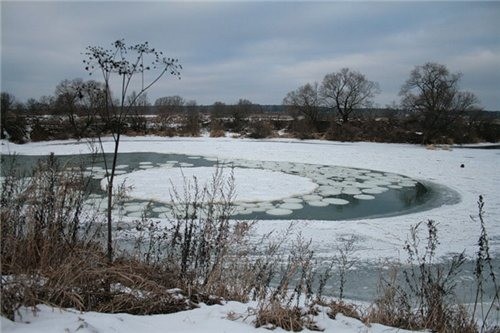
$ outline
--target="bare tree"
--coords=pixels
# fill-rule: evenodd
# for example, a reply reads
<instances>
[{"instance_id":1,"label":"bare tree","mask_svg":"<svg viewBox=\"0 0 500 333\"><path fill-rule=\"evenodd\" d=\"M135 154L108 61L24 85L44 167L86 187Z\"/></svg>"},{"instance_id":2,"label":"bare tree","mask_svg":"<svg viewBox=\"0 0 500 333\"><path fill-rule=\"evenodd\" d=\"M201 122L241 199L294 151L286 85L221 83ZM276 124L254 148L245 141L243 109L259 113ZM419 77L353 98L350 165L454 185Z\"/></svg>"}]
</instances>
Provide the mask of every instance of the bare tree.
<instances>
[{"instance_id":1,"label":"bare tree","mask_svg":"<svg viewBox=\"0 0 500 333\"><path fill-rule=\"evenodd\" d=\"M339 72L328 74L323 79L320 89L320 94L326 106L335 109L342 118L343 123L347 123L352 112L357 108L368 107L372 105L372 100L375 95L379 93L379 88L378 83L368 80L364 75L359 72L350 70L349 68L342 68Z\"/></svg>"},{"instance_id":2,"label":"bare tree","mask_svg":"<svg viewBox=\"0 0 500 333\"><path fill-rule=\"evenodd\" d=\"M320 111L320 100L318 90L318 85L316 82L312 84L308 83L287 94L282 103L293 113L298 113L304 116L312 126L316 129L318 129L318 123Z\"/></svg>"},{"instance_id":3,"label":"bare tree","mask_svg":"<svg viewBox=\"0 0 500 333\"><path fill-rule=\"evenodd\" d=\"M23 113L23 108L22 104L18 103L13 95L6 92L1 92L0 103L0 135L1 139L7 138L13 142L24 143L27 137L27 126L25 117Z\"/></svg>"},{"instance_id":4,"label":"bare tree","mask_svg":"<svg viewBox=\"0 0 500 333\"><path fill-rule=\"evenodd\" d=\"M12 110L11 111L13 105L15 101L15 97L12 95L6 92L1 92L0 103L0 131L1 139L4 139L8 137L8 129L7 116Z\"/></svg>"},{"instance_id":5,"label":"bare tree","mask_svg":"<svg viewBox=\"0 0 500 333\"><path fill-rule=\"evenodd\" d=\"M53 96L42 96L37 100L33 98L29 98L26 103L26 110L29 115L48 115L53 114L54 110L55 100Z\"/></svg>"},{"instance_id":6,"label":"bare tree","mask_svg":"<svg viewBox=\"0 0 500 333\"><path fill-rule=\"evenodd\" d=\"M237 103L230 108L231 115L232 119L232 128L235 132L239 132L243 130L246 122L246 118L250 116L254 105L250 100L246 99L240 98Z\"/></svg>"},{"instance_id":7,"label":"bare tree","mask_svg":"<svg viewBox=\"0 0 500 333\"><path fill-rule=\"evenodd\" d=\"M181 96L176 95L172 96L167 96L161 97L156 100L154 104L156 108L157 112L157 121L159 124L162 131L168 131L177 121L177 117L182 114L182 111L185 104L185 100Z\"/></svg>"},{"instance_id":8,"label":"bare tree","mask_svg":"<svg viewBox=\"0 0 500 333\"><path fill-rule=\"evenodd\" d=\"M127 102L131 107L131 111L128 117L128 123L132 131L140 131L147 135L148 125L148 121L145 115L148 110L148 108L151 104L148 99L147 92L137 97L137 92L134 90L127 98Z\"/></svg>"},{"instance_id":9,"label":"bare tree","mask_svg":"<svg viewBox=\"0 0 500 333\"><path fill-rule=\"evenodd\" d=\"M180 96L176 95L172 96L168 96L157 98L154 105L156 106L161 113L180 113L183 107L186 103L184 99Z\"/></svg>"},{"instance_id":10,"label":"bare tree","mask_svg":"<svg viewBox=\"0 0 500 333\"><path fill-rule=\"evenodd\" d=\"M148 93L144 93L139 96L135 90L134 90L127 98L127 103L130 105L140 107L146 107L151 106L151 102L150 104L147 94Z\"/></svg>"},{"instance_id":11,"label":"bare tree","mask_svg":"<svg viewBox=\"0 0 500 333\"><path fill-rule=\"evenodd\" d=\"M79 78L71 80L63 80L57 85L55 93L55 108L57 113L66 117L69 124L72 128L75 136L79 139L84 136L89 135L88 130L94 123L99 112L105 109L105 96L104 87L102 84L92 80L85 81Z\"/></svg>"},{"instance_id":12,"label":"bare tree","mask_svg":"<svg viewBox=\"0 0 500 333\"><path fill-rule=\"evenodd\" d=\"M110 50L99 46L88 46L85 53L86 59L83 60L85 70L92 74L96 72L101 74L104 81L105 105L104 120L110 130L114 144L113 155L111 165L109 165L104 157L106 171L107 187L107 255L110 263L113 259L112 232L112 219L113 187L118 155L120 139L125 127L125 118L137 100L150 88L164 76L169 74L180 78L180 72L182 68L177 59L165 58L161 52L151 48L147 42L127 47L123 39L113 42ZM134 99L127 99L128 91L134 84L135 80L140 81L136 83L140 88ZM118 102L113 99L111 84L119 84L117 91ZM101 152L105 158L104 149L100 135L99 138ZM145 76L149 71L151 75Z\"/></svg>"},{"instance_id":13,"label":"bare tree","mask_svg":"<svg viewBox=\"0 0 500 333\"><path fill-rule=\"evenodd\" d=\"M423 144L432 142L440 135L446 135L446 132L450 130L455 122L467 111L477 110L478 99L473 93L459 90L459 82L462 76L462 73L451 73L446 66L439 64L430 62L421 66L417 66L411 71L409 79L403 85L400 92L402 106L408 110L417 113L420 117L423 133Z\"/></svg>"},{"instance_id":14,"label":"bare tree","mask_svg":"<svg viewBox=\"0 0 500 333\"><path fill-rule=\"evenodd\" d=\"M200 124L201 119L199 109L196 100L190 100L185 103L185 111L184 119L185 123L184 124L184 129L186 133L192 136L199 136L201 131Z\"/></svg>"},{"instance_id":15,"label":"bare tree","mask_svg":"<svg viewBox=\"0 0 500 333\"><path fill-rule=\"evenodd\" d=\"M213 120L218 118L222 118L228 115L226 113L227 107L225 103L220 101L215 101L211 108L211 119Z\"/></svg>"}]
</instances>

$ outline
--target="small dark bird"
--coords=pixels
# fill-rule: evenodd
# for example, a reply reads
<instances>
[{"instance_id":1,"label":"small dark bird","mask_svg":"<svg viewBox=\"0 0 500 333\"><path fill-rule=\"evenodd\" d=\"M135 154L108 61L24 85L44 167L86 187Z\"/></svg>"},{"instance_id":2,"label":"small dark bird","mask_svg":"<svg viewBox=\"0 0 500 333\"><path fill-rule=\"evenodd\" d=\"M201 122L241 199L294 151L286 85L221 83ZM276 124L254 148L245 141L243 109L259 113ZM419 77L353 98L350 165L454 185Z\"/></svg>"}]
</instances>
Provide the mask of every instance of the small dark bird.
<instances>
[{"instance_id":1,"label":"small dark bird","mask_svg":"<svg viewBox=\"0 0 500 333\"><path fill-rule=\"evenodd\" d=\"M463 168L464 168L464 164L461 164L460 167Z\"/></svg>"}]
</instances>

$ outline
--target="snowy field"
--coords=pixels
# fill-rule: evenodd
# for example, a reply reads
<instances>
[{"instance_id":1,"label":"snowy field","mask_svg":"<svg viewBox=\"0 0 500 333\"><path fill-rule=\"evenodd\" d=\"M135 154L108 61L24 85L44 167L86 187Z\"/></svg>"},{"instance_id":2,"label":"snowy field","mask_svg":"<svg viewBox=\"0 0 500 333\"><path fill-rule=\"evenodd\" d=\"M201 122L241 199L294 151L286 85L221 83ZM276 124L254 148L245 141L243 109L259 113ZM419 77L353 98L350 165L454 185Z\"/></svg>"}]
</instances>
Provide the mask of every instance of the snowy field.
<instances>
[{"instance_id":1,"label":"snowy field","mask_svg":"<svg viewBox=\"0 0 500 333\"><path fill-rule=\"evenodd\" d=\"M460 202L410 214L390 217L341 221L298 221L297 227L306 238L310 238L317 255L326 257L335 250L337 237L353 234L359 237L357 256L362 260L372 262L388 259L393 260L405 260L402 248L410 227L421 221L434 220L438 223L438 234L441 243L437 250L438 256L446 260L450 254L465 251L468 256L474 256L480 226L470 218L476 215L478 195L483 195L485 202L485 219L490 239L491 250L496 256L500 251L500 149L490 149L455 148L450 150L437 149L433 150L420 146L397 144L359 143L345 143L321 141L231 139L227 138L186 138L124 137L119 152L150 152L194 155L220 159L243 159L251 161L269 161L303 163L360 168L399 174L420 181L428 181L448 186L460 195ZM3 321L1 326L8 332L47 332L67 329L72 332L81 325L79 332L115 331L124 332L133 332L141 330L160 331L166 327L178 332L187 331L219 332L224 331L254 331L251 325L238 320L233 322L225 319L229 311L244 313L248 305L230 303L224 306L205 307L195 310L166 316L136 317L128 315L82 314L71 312L64 313L44 307L36 319L27 313L22 320L33 322L28 325ZM86 142L66 141L56 141L17 145L2 141L2 154L15 153L26 155L41 155L53 152L57 155L89 153L91 149ZM353 320L344 318L336 321L325 321L322 326L336 331L349 332L385 332L387 328L375 325L369 328ZM258 223L257 230L259 234L286 228L289 220L265 220ZM106 151L112 152L112 141L108 140L105 144ZM303 183L305 190L310 184ZM52 324L57 319L57 325Z\"/></svg>"}]
</instances>

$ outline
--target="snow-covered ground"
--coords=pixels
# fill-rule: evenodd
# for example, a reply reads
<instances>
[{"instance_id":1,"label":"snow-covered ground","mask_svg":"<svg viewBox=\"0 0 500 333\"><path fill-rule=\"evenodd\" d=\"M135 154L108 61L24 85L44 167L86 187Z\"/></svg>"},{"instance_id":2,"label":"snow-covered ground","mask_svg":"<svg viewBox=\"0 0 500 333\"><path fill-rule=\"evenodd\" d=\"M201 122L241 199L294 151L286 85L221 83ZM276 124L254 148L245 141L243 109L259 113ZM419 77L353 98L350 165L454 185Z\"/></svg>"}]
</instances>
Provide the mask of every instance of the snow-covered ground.
<instances>
[{"instance_id":1,"label":"snow-covered ground","mask_svg":"<svg viewBox=\"0 0 500 333\"><path fill-rule=\"evenodd\" d=\"M410 226L429 219L437 221L440 244L437 250L437 255L446 258L450 254L464 251L471 256L475 253L477 240L479 236L479 225L470 218L477 215L477 201L480 194L485 200L485 220L490 238L491 251L497 256L500 250L500 149L428 149L422 146L399 144L357 143L345 143L322 141L303 141L283 139L261 140L218 138L123 137L120 152L149 152L182 154L204 156L222 159L243 159L257 161L283 161L361 168L400 174L417 180L428 181L445 185L459 193L461 199L459 203L410 214L390 217L341 221L299 221L297 227L305 237L310 238L317 254L327 256L335 251L337 238L343 235L355 234L360 239L357 254L362 260L375 261L386 259L396 260L405 258L402 248L407 237ZM113 330L122 332L143 330L154 331L166 327L179 331L238 331L253 330L249 324L225 319L229 311L244 312L246 305L232 303L222 307L204 307L196 310L165 316L136 317L127 315L82 314L67 312L63 314L43 307L37 318L26 316L33 323L29 325L6 322L1 323L4 329L15 332L53 331L50 323L57 318L61 331L66 328L73 332L81 323L88 332ZM30 155L40 155L52 152L61 155L91 152L86 142L66 141L56 141L17 145L2 141L2 153L14 153ZM342 332L380 332L386 329L375 326L368 328L358 322L345 319L323 323L323 327ZM262 234L272 230L287 228L288 220L267 220L258 222L257 231ZM107 139L104 146L107 151L112 152L112 141Z\"/></svg>"},{"instance_id":2,"label":"snow-covered ground","mask_svg":"<svg viewBox=\"0 0 500 333\"><path fill-rule=\"evenodd\" d=\"M71 333L75 332L82 333L112 332L127 333L143 332L148 333L181 332L228 333L239 332L243 333L274 332L287 332L279 328L272 331L263 327L256 329L251 322L255 319L255 315L248 315L248 308L252 306L256 308L256 304L245 304L234 302L229 302L223 306L219 305L208 306L204 305L197 309L165 315L140 316L127 314L107 314L92 312L82 313L78 311L54 309L43 305L39 307L39 312L35 315L29 310L23 309L22 314L23 323L10 321L2 317L2 332L29 333L47 333L51 332ZM338 314L335 320L330 320L326 313L322 312L315 318L317 324L327 332L357 333L361 332L370 333L404 333L409 331L389 327L377 324L366 325L355 319Z\"/></svg>"}]
</instances>

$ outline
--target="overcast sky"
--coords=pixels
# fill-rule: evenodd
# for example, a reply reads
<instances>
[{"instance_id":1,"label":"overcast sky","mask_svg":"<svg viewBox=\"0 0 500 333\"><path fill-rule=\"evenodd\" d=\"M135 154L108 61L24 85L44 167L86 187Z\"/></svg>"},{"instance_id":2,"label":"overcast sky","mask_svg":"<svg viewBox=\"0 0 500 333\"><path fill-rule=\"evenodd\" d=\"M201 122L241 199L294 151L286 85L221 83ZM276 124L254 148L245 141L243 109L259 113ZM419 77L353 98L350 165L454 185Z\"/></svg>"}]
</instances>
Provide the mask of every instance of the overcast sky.
<instances>
[{"instance_id":1,"label":"overcast sky","mask_svg":"<svg viewBox=\"0 0 500 333\"><path fill-rule=\"evenodd\" d=\"M1 90L10 92L19 100L53 94L56 86L62 79L89 78L82 63L83 53L88 45L110 46L112 41L123 38L129 44L147 41L154 47L179 60L184 67L180 81L170 77L164 79L147 93L151 102L160 96L180 95L186 99L194 99L200 104L211 104L216 101L235 103L242 97L261 104L280 104L286 93L308 82L321 81L326 74L348 67L361 72L369 79L378 82L382 92L374 100L381 107L399 99L398 91L414 67L430 61L444 64L453 72L463 72L461 88L474 92L486 110L500 110L500 2L221 2L1 2Z\"/></svg>"}]
</instances>

